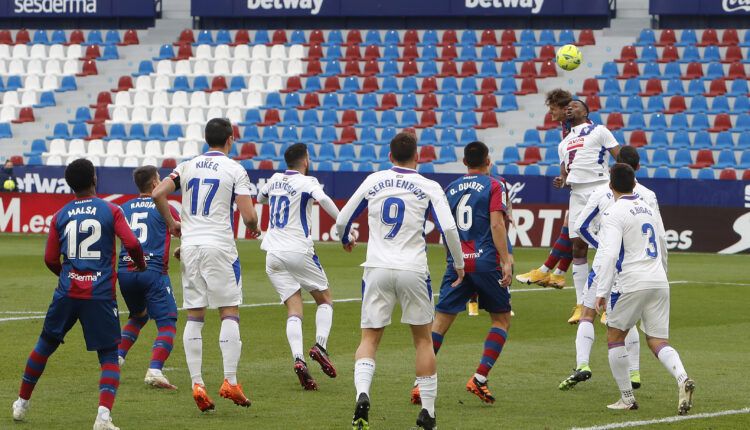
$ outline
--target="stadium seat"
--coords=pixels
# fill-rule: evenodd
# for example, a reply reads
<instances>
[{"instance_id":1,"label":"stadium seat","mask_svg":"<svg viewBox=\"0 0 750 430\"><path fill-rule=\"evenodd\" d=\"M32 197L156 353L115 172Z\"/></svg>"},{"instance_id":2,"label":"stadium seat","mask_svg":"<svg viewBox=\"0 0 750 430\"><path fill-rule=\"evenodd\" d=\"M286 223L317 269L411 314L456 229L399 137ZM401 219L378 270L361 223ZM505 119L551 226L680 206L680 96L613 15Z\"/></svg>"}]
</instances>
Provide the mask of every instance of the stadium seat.
<instances>
[{"instance_id":1,"label":"stadium seat","mask_svg":"<svg viewBox=\"0 0 750 430\"><path fill-rule=\"evenodd\" d=\"M712 169L708 168L703 168L698 171L697 179L700 180L714 180L715 178L714 172Z\"/></svg>"},{"instance_id":2,"label":"stadium seat","mask_svg":"<svg viewBox=\"0 0 750 430\"><path fill-rule=\"evenodd\" d=\"M715 163L712 151L708 149L702 149L698 151L694 164L693 163L688 166L692 169L701 169L713 166Z\"/></svg>"},{"instance_id":3,"label":"stadium seat","mask_svg":"<svg viewBox=\"0 0 750 430\"><path fill-rule=\"evenodd\" d=\"M719 154L716 164L712 166L713 168L722 169L735 166L737 162L734 155L734 151L729 149L723 149Z\"/></svg>"},{"instance_id":4,"label":"stadium seat","mask_svg":"<svg viewBox=\"0 0 750 430\"><path fill-rule=\"evenodd\" d=\"M735 169L731 168L727 168L722 170L721 169L718 180L726 180L733 181L737 180L737 173Z\"/></svg>"}]
</instances>

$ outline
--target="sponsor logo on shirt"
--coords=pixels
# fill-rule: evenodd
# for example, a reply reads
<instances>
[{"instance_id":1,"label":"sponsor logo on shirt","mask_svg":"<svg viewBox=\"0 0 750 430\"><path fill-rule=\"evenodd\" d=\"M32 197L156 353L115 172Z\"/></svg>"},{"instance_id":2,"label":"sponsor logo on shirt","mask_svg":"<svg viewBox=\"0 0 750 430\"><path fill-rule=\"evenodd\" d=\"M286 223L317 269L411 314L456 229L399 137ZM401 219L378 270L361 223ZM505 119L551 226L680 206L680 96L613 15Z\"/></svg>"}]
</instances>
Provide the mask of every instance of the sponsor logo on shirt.
<instances>
[{"instance_id":1,"label":"sponsor logo on shirt","mask_svg":"<svg viewBox=\"0 0 750 430\"><path fill-rule=\"evenodd\" d=\"M102 276L102 272L96 272L96 274L82 274L74 272L68 272L68 278L80 282L97 282L98 278Z\"/></svg>"}]
</instances>

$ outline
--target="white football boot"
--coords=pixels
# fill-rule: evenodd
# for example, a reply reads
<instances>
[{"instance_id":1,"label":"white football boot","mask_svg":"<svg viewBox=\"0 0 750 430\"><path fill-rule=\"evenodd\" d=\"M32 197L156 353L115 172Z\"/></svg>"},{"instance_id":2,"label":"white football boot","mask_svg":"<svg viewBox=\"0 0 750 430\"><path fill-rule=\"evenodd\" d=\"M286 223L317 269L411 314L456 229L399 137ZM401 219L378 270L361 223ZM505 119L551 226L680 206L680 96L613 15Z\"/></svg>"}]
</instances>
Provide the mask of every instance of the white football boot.
<instances>
[{"instance_id":1,"label":"white football boot","mask_svg":"<svg viewBox=\"0 0 750 430\"><path fill-rule=\"evenodd\" d=\"M157 369L148 369L144 381L146 384L156 388L160 388L164 389L175 390L178 388L171 384L161 371Z\"/></svg>"},{"instance_id":2,"label":"white football boot","mask_svg":"<svg viewBox=\"0 0 750 430\"><path fill-rule=\"evenodd\" d=\"M30 406L28 400L25 400L19 397L12 405L13 417L14 421L23 421L25 418Z\"/></svg>"}]
</instances>

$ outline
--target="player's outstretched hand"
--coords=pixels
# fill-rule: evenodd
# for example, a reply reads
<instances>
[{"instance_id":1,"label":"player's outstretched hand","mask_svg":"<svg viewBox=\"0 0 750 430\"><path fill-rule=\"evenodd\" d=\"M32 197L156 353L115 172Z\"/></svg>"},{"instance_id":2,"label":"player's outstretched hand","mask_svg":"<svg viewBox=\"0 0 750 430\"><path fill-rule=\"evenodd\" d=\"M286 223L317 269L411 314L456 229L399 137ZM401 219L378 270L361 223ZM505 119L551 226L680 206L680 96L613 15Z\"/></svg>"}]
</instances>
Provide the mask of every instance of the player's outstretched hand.
<instances>
[{"instance_id":1,"label":"player's outstretched hand","mask_svg":"<svg viewBox=\"0 0 750 430\"><path fill-rule=\"evenodd\" d=\"M510 286L512 282L513 275L512 262L508 261L503 263L502 268L503 277L501 281L502 286L506 288Z\"/></svg>"},{"instance_id":2,"label":"player's outstretched hand","mask_svg":"<svg viewBox=\"0 0 750 430\"><path fill-rule=\"evenodd\" d=\"M560 176L558 176L553 179L553 187L558 188L563 188L565 184L563 178Z\"/></svg>"},{"instance_id":3,"label":"player's outstretched hand","mask_svg":"<svg viewBox=\"0 0 750 430\"><path fill-rule=\"evenodd\" d=\"M252 239L256 239L261 235L261 231L259 227L255 226L256 227L252 227L248 228L248 233L247 231L248 236Z\"/></svg>"},{"instance_id":4,"label":"player's outstretched hand","mask_svg":"<svg viewBox=\"0 0 750 430\"><path fill-rule=\"evenodd\" d=\"M343 249L350 254L356 245L356 243L355 241L351 241L346 244L343 245Z\"/></svg>"},{"instance_id":5,"label":"player's outstretched hand","mask_svg":"<svg viewBox=\"0 0 750 430\"><path fill-rule=\"evenodd\" d=\"M455 269L455 270L457 274L457 278L451 285L452 289L460 285L464 279L465 273L464 269L463 268L461 269Z\"/></svg>"},{"instance_id":6,"label":"player's outstretched hand","mask_svg":"<svg viewBox=\"0 0 750 430\"><path fill-rule=\"evenodd\" d=\"M179 222L175 222L175 224L169 227L169 232L175 237L181 237L181 223Z\"/></svg>"},{"instance_id":7,"label":"player's outstretched hand","mask_svg":"<svg viewBox=\"0 0 750 430\"><path fill-rule=\"evenodd\" d=\"M178 247L174 250L173 255L177 260L180 260L181 253L180 251L180 247Z\"/></svg>"},{"instance_id":8,"label":"player's outstretched hand","mask_svg":"<svg viewBox=\"0 0 750 430\"><path fill-rule=\"evenodd\" d=\"M597 297L596 302L596 310L599 314L603 313L606 309L605 310L606 304L606 299L603 297Z\"/></svg>"}]
</instances>

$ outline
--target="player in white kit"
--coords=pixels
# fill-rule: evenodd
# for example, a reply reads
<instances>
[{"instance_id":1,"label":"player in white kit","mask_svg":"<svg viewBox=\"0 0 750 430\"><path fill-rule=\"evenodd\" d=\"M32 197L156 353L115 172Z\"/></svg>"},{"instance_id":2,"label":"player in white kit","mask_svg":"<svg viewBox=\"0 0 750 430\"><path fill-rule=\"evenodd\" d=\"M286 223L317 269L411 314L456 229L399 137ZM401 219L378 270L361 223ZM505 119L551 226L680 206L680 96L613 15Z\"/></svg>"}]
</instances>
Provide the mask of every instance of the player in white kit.
<instances>
[{"instance_id":1,"label":"player in white kit","mask_svg":"<svg viewBox=\"0 0 750 430\"><path fill-rule=\"evenodd\" d=\"M433 297L426 256L425 223L430 212L436 225L442 232L449 251L455 260L454 266L459 277L453 286L460 285L464 275L463 254L455 222L442 187L436 182L423 177L416 172L418 158L416 137L412 134L400 133L390 142L390 159L395 167L368 176L341 211L336 223L338 233L346 250L351 251L353 244L348 237L352 223L364 209L368 209L369 238L362 285L361 341L356 353L354 375L357 399L352 425L355 430L369 428L368 415L370 404L369 391L375 368L375 355L386 326L390 324L394 307L398 302L402 309L401 323L410 324L416 351L416 373L423 407L417 419L417 426L427 429L435 428L434 404L437 392L437 380L435 356L432 345L431 328L434 315Z\"/></svg>"},{"instance_id":2,"label":"player in white kit","mask_svg":"<svg viewBox=\"0 0 750 430\"><path fill-rule=\"evenodd\" d=\"M660 215L641 198L634 194L635 182L635 171L627 164L615 164L611 170L610 184L616 202L603 213L599 247L592 268L592 283L596 285L597 309L603 309L609 300L607 313L609 360L612 373L622 396L616 403L607 406L611 409L633 410L638 408L628 372L629 358L624 342L628 331L639 319L649 347L678 382L678 414L683 415L690 411L695 384L688 376L676 350L669 345L669 285L667 277L667 253L664 227Z\"/></svg>"},{"instance_id":3,"label":"player in white kit","mask_svg":"<svg viewBox=\"0 0 750 430\"><path fill-rule=\"evenodd\" d=\"M592 123L588 120L588 107L582 100L572 100L566 108L566 117L570 124L571 129L558 146L558 151L561 162L561 180L557 186L569 185L571 188L568 215L569 226L575 226L580 213L586 205L591 194L600 186L606 184L609 178L608 167L608 155L617 156L620 148L612 133L603 125ZM576 308L570 321L575 321L582 310L583 294L588 274L587 250L588 246L572 228L569 234L572 243L572 273L576 294Z\"/></svg>"},{"instance_id":4,"label":"player in white kit","mask_svg":"<svg viewBox=\"0 0 750 430\"><path fill-rule=\"evenodd\" d=\"M258 197L259 203L268 203L270 208L268 229L263 236L261 249L267 252L266 261L266 273L287 309L288 314L286 331L294 362L294 369L304 390L314 390L318 388L316 381L310 374L304 360L302 327L303 305L301 289L309 292L317 303L316 322L316 343L309 351L310 357L321 365L322 371L332 378L336 377L336 370L326 351L327 340L331 329L333 313L332 300L326 275L315 252L311 231L312 202L315 201L335 220L340 212L334 202L326 195L317 179L307 175L310 163L307 145L298 142L287 149L284 156L288 169L283 173L275 173L260 190Z\"/></svg>"},{"instance_id":5,"label":"player in white kit","mask_svg":"<svg viewBox=\"0 0 750 430\"><path fill-rule=\"evenodd\" d=\"M181 237L180 255L183 290L183 305L188 311L188 318L183 335L183 340L187 364L193 384L193 397L201 412L214 408L214 404L208 395L202 376L202 329L207 308L218 308L221 319L220 346L223 358L225 379L219 392L220 396L231 400L238 405L248 407L250 403L237 380L237 368L241 353L238 305L242 304L242 287L240 263L233 233L234 202L252 238L259 235L257 215L252 202L250 181L246 171L235 161L227 157L234 141L231 123L227 119L209 120L205 128L205 137L210 150L204 154L179 164L172 173L153 191L153 200L172 233ZM170 212L166 197L177 189L182 189L181 224L175 221Z\"/></svg>"},{"instance_id":6,"label":"player in white kit","mask_svg":"<svg viewBox=\"0 0 750 430\"><path fill-rule=\"evenodd\" d=\"M589 363L590 355L595 337L593 322L596 317L595 302L597 289L588 283L584 293L583 307L577 331L575 344L576 348L576 366L572 374L560 383L558 387L562 390L569 390L579 383L588 380L592 375ZM573 227L575 232L593 248L599 248L599 231L601 214L614 203L614 196L608 184L604 184L594 191ZM635 389L639 388L641 383L639 368L640 343L638 330L634 327L629 332L625 342L630 356L630 375L632 384ZM630 165L635 171L640 168L638 151L633 147L624 145L617 156L617 162ZM655 193L637 182L634 193L642 197L655 212L659 213L658 204ZM602 319L606 318L603 313Z\"/></svg>"}]
</instances>

